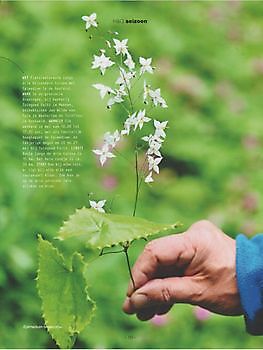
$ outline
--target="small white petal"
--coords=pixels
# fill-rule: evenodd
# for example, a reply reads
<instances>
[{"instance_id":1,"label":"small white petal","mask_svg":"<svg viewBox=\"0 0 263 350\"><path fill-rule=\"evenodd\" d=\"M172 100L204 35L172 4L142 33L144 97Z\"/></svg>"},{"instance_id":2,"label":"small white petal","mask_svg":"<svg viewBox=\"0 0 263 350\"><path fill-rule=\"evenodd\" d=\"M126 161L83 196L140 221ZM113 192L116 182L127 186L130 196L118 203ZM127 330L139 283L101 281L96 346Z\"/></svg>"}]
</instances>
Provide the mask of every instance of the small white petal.
<instances>
[{"instance_id":1,"label":"small white petal","mask_svg":"<svg viewBox=\"0 0 263 350\"><path fill-rule=\"evenodd\" d=\"M152 177L152 173L151 171L145 179L145 183L150 183L154 181Z\"/></svg>"},{"instance_id":2,"label":"small white petal","mask_svg":"<svg viewBox=\"0 0 263 350\"><path fill-rule=\"evenodd\" d=\"M97 203L98 207L102 208L105 204L106 202L106 200L101 200Z\"/></svg>"},{"instance_id":3,"label":"small white petal","mask_svg":"<svg viewBox=\"0 0 263 350\"><path fill-rule=\"evenodd\" d=\"M96 204L98 204L94 201L90 200L89 202L91 207L94 207L92 208L96 207Z\"/></svg>"}]
</instances>

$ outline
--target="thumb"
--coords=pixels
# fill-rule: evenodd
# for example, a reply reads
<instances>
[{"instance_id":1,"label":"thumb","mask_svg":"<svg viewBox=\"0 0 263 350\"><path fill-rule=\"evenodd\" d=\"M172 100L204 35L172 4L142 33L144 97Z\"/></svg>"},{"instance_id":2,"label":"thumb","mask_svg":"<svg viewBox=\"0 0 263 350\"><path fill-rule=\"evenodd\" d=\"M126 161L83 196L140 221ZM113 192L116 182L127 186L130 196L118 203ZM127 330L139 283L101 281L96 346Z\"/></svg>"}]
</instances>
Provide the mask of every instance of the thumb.
<instances>
[{"instance_id":1,"label":"thumb","mask_svg":"<svg viewBox=\"0 0 263 350\"><path fill-rule=\"evenodd\" d=\"M173 277L169 278L159 279L152 280L148 282L142 287L134 292L130 298L129 302L129 306L130 312L135 312L138 310L154 306L162 306L167 304L182 303L194 303L198 294L197 291L197 285L195 281L190 277Z\"/></svg>"}]
</instances>

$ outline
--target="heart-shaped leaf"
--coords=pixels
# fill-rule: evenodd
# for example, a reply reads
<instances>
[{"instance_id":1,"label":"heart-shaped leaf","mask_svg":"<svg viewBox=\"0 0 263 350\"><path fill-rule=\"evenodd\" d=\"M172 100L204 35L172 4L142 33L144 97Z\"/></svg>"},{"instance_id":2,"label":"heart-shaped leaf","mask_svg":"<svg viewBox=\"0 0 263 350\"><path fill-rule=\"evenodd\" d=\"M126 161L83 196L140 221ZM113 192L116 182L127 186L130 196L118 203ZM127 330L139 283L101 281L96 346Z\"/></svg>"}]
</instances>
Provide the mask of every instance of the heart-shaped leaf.
<instances>
[{"instance_id":1,"label":"heart-shaped leaf","mask_svg":"<svg viewBox=\"0 0 263 350\"><path fill-rule=\"evenodd\" d=\"M141 218L129 216L101 213L93 209L88 208L76 209L75 214L71 215L69 218L60 229L58 238L63 240L64 239L75 237L82 241L89 247L102 249L106 247L110 247L119 244L134 241L132 240L143 238L162 233L169 233L177 227L182 225L180 223L170 224L161 224L152 222Z\"/></svg>"}]
</instances>

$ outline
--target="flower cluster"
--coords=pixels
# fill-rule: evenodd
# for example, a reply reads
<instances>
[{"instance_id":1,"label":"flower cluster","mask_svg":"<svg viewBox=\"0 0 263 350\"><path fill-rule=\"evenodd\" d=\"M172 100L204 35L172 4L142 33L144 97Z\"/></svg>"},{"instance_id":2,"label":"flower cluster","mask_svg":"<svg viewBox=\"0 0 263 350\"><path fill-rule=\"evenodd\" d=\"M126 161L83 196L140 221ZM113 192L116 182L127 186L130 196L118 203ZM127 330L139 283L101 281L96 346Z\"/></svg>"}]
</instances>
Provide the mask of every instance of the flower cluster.
<instances>
[{"instance_id":1,"label":"flower cluster","mask_svg":"<svg viewBox=\"0 0 263 350\"><path fill-rule=\"evenodd\" d=\"M150 114L151 109L156 107L167 108L167 104L164 98L162 97L160 88L154 89L143 79L142 95L135 99L133 95L134 86L145 74L154 74L154 68L152 65L152 58L139 57L138 61L134 58L128 48L128 39L121 40L115 37L119 33L113 32L112 38L105 40L106 48L100 49L100 55L93 55L93 60L91 68L100 70L101 75L105 74L106 70L114 66L118 71L118 75L113 86L108 86L101 83L91 85L99 91L101 99L107 98L106 106L110 110L114 104L118 104L122 106L125 111L125 116L122 128L113 132L106 132L104 135L104 141L102 147L93 151L99 158L102 167L108 158L115 157L114 150L120 140L136 130L142 130L145 123L152 123L155 131L151 134L143 137L142 140L146 142L148 146L145 155L147 169L143 169L143 175L146 183L153 182L153 173L159 173L159 165L163 158L160 150L166 136L165 130L169 121L162 122L152 118ZM97 27L96 14L82 17L86 24L86 30L92 27ZM141 102L135 104L139 100ZM141 106L136 107L140 103Z\"/></svg>"}]
</instances>

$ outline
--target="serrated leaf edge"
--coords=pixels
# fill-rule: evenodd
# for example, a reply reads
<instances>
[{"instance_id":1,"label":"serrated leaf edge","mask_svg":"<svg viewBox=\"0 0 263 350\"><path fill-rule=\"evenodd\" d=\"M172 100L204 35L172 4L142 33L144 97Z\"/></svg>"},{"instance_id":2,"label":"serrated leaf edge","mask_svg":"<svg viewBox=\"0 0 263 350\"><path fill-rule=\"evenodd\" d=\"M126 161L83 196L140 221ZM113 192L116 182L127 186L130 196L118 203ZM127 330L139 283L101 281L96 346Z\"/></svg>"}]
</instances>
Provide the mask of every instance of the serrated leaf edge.
<instances>
[{"instance_id":1,"label":"serrated leaf edge","mask_svg":"<svg viewBox=\"0 0 263 350\"><path fill-rule=\"evenodd\" d=\"M35 279L37 282L37 288L38 294L41 300L41 309L43 320L44 318L46 328L48 332L59 348L62 348L60 343L58 342L50 331L49 329L50 325L49 325L47 320L46 319L45 312L43 308L43 298L40 291L39 284L39 275L40 269L38 266L37 272L37 276ZM92 304L92 309L91 314L88 320L85 324L81 331L77 331L71 334L71 336L72 336L77 333L78 334L87 327L90 323L95 314L96 308L96 303L89 295L88 290L88 286L86 286L85 289L86 296L87 300L91 302ZM59 251L56 247L54 247L52 243L47 240L44 240L41 235L42 234L38 234L38 241L42 240L46 242L57 252L58 256L62 259L64 266L68 271L72 271L72 269L69 269L67 265L65 263L65 259L64 257ZM76 252L72 255L71 260L75 254L80 256L82 261L86 266L87 264L85 261L83 256L80 253ZM40 259L40 252L38 247L38 259ZM83 273L84 280L85 279L86 281L86 278ZM67 332L71 333L68 329Z\"/></svg>"},{"instance_id":2,"label":"serrated leaf edge","mask_svg":"<svg viewBox=\"0 0 263 350\"><path fill-rule=\"evenodd\" d=\"M129 242L129 243L135 240L141 239L143 238L147 238L156 234L160 233L183 226L184 225L180 222L176 222L176 223L168 225L165 225L163 229L159 230L156 230L151 233L147 234L143 234L129 240L120 240L113 244L109 244L101 246L97 246L95 247L92 245L87 243L85 244L87 248L97 249L101 250L101 249L114 247L121 244L122 243ZM84 209L91 209L89 208L83 207L79 209L76 209L74 213L69 215L69 219L65 221L63 221L63 225L59 227L59 233L63 227L67 224L68 224L71 219L79 212ZM62 241L66 240L64 238L60 236L56 236L55 239ZM107 215L111 215L112 214L104 213Z\"/></svg>"}]
</instances>

